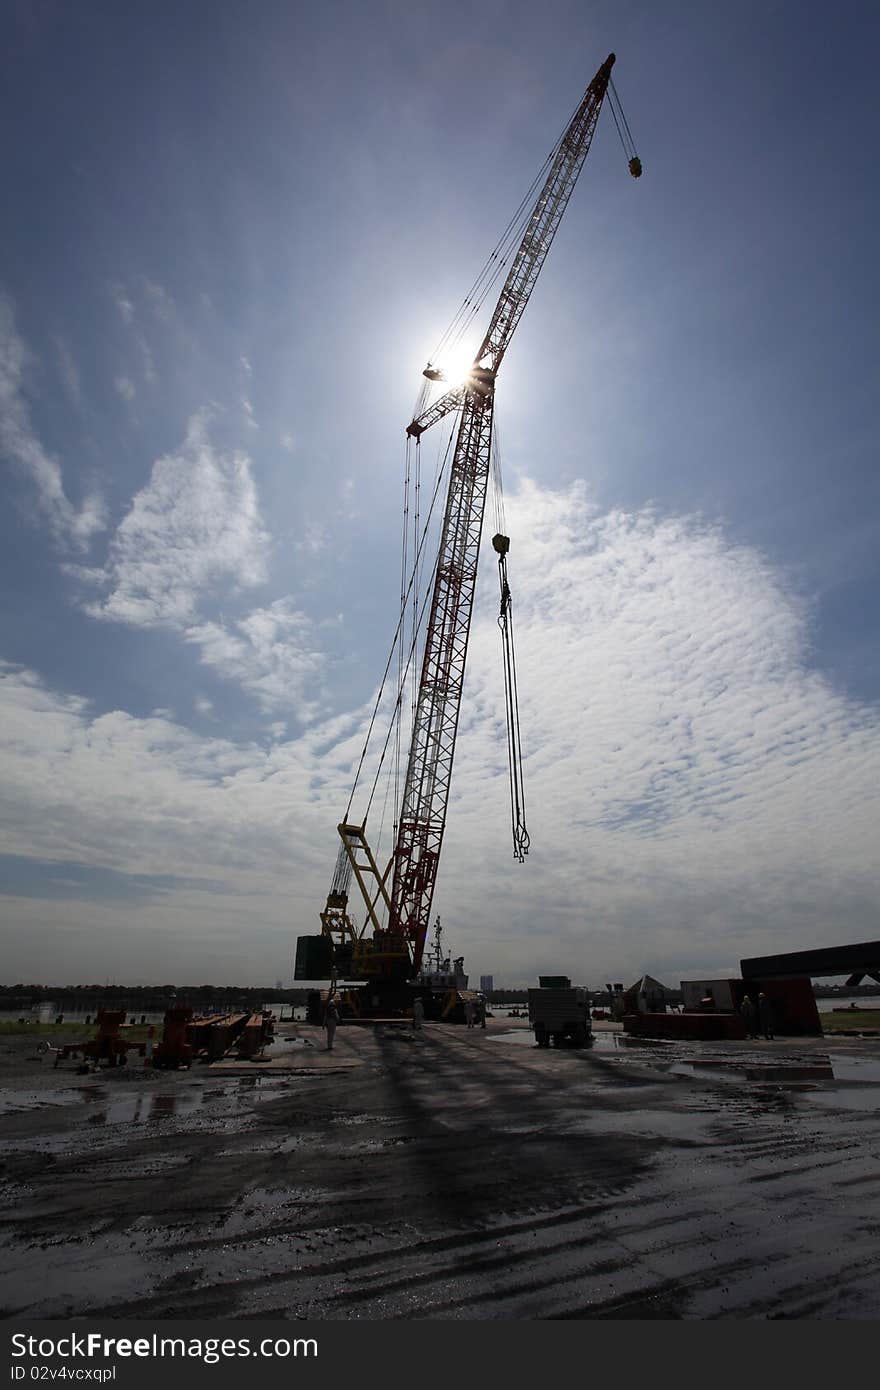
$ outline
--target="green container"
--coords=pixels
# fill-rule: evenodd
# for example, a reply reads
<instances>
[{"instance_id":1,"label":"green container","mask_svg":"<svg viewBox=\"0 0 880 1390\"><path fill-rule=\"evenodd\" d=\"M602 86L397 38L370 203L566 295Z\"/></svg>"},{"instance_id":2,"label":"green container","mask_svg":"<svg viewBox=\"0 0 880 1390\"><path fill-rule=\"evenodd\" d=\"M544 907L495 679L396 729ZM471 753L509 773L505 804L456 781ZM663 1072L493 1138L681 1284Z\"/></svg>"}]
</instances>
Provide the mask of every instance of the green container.
<instances>
[{"instance_id":1,"label":"green container","mask_svg":"<svg viewBox=\"0 0 880 1390\"><path fill-rule=\"evenodd\" d=\"M330 939L321 934L297 937L294 976L294 980L310 980L315 981L329 979L332 971L332 953Z\"/></svg>"}]
</instances>

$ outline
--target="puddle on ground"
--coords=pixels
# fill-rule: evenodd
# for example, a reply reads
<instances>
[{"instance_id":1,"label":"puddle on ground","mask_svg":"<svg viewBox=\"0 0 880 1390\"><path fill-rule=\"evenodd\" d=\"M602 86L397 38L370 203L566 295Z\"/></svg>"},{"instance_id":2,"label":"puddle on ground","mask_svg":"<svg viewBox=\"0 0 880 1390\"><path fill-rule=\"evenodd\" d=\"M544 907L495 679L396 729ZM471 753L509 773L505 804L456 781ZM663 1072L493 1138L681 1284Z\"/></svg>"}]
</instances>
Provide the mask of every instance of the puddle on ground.
<instances>
[{"instance_id":1,"label":"puddle on ground","mask_svg":"<svg viewBox=\"0 0 880 1390\"><path fill-rule=\"evenodd\" d=\"M182 1118L192 1114L203 1104L214 1104L213 1100L195 1087L173 1093L109 1092L103 1087L80 1088L83 1102L91 1111L86 1117L87 1123L116 1125L158 1122L173 1118Z\"/></svg>"},{"instance_id":2,"label":"puddle on ground","mask_svg":"<svg viewBox=\"0 0 880 1390\"><path fill-rule=\"evenodd\" d=\"M592 1047L583 1050L587 1056L592 1052L621 1054L630 1049L638 1049L643 1064L668 1076L739 1084L750 1083L801 1092L810 1101L827 1107L872 1112L877 1110L880 1097L875 1089L880 1081L880 1057L858 1057L841 1054L817 1054L808 1061L758 1060L731 1055L729 1059L716 1055L707 1060L693 1059L674 1061L669 1057L668 1048L675 1045L672 1041L646 1046L646 1040L604 1030L594 1033ZM520 1028L494 1034L490 1040L537 1048L531 1028Z\"/></svg>"},{"instance_id":3,"label":"puddle on ground","mask_svg":"<svg viewBox=\"0 0 880 1390\"><path fill-rule=\"evenodd\" d=\"M22 1112L46 1106L53 1107L71 1106L77 1104L77 1096L74 1090L60 1089L20 1090L5 1090L0 1097L0 1116Z\"/></svg>"},{"instance_id":4,"label":"puddle on ground","mask_svg":"<svg viewBox=\"0 0 880 1390\"><path fill-rule=\"evenodd\" d=\"M244 1093L259 1092L261 1096L289 1089L290 1085L290 1079L274 1074L261 1075L257 1073L252 1075L234 1076L230 1078L236 1088L228 1094L240 1095Z\"/></svg>"},{"instance_id":5,"label":"puddle on ground","mask_svg":"<svg viewBox=\"0 0 880 1390\"><path fill-rule=\"evenodd\" d=\"M710 1079L764 1082L793 1083L805 1081L834 1080L835 1073L830 1063L806 1066L796 1065L751 1065L738 1062L728 1065L716 1060L709 1062L692 1061L673 1063L665 1069L669 1074Z\"/></svg>"},{"instance_id":6,"label":"puddle on ground","mask_svg":"<svg viewBox=\"0 0 880 1390\"><path fill-rule=\"evenodd\" d=\"M832 1054L830 1059L833 1066L835 1076L842 1080L862 1082L880 1082L880 1058L864 1058Z\"/></svg>"},{"instance_id":7,"label":"puddle on ground","mask_svg":"<svg viewBox=\"0 0 880 1390\"><path fill-rule=\"evenodd\" d=\"M592 1042L587 1049L576 1049L567 1044L562 1050L567 1051L620 1051L636 1048L646 1050L646 1040L633 1038L620 1033L602 1030L592 1033ZM531 1047L537 1047L532 1030L521 1028L491 1035L488 1040L494 1042L498 1041L511 1042ZM666 1046L665 1039L660 1046ZM653 1046L649 1042L648 1047Z\"/></svg>"},{"instance_id":8,"label":"puddle on ground","mask_svg":"<svg viewBox=\"0 0 880 1390\"><path fill-rule=\"evenodd\" d=\"M249 1236L262 1240L263 1233L260 1229L260 1222L267 1220L278 1225L301 1213L303 1204L330 1204L338 1201L338 1194L324 1189L289 1186L275 1188L254 1187L243 1193L236 1206L222 1220L224 1237ZM294 1237L310 1248L313 1242L320 1245L321 1239L319 1235L305 1231Z\"/></svg>"},{"instance_id":9,"label":"puddle on ground","mask_svg":"<svg viewBox=\"0 0 880 1390\"><path fill-rule=\"evenodd\" d=\"M876 1115L880 1101L877 1091L873 1085L818 1088L810 1091L808 1097L811 1104L817 1104L821 1107L833 1110L847 1110Z\"/></svg>"}]
</instances>

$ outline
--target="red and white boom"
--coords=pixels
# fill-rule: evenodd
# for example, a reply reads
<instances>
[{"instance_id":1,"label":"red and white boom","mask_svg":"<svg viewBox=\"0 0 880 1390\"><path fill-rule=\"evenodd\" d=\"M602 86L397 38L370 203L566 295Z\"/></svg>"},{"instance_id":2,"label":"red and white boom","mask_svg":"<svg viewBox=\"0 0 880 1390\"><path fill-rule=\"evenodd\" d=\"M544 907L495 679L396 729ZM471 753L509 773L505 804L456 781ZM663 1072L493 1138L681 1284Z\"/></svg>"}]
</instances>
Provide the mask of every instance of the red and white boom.
<instances>
[{"instance_id":1,"label":"red and white boom","mask_svg":"<svg viewBox=\"0 0 880 1390\"><path fill-rule=\"evenodd\" d=\"M383 942L407 973L419 971L429 924L437 869L444 834L464 676L490 463L495 385L505 353L530 297L590 147L615 58L612 53L599 68L560 142L501 291L488 328L464 386L447 393L408 426L407 433L415 438L453 409L461 411L453 457L425 643L397 840L394 850L389 919Z\"/></svg>"}]
</instances>

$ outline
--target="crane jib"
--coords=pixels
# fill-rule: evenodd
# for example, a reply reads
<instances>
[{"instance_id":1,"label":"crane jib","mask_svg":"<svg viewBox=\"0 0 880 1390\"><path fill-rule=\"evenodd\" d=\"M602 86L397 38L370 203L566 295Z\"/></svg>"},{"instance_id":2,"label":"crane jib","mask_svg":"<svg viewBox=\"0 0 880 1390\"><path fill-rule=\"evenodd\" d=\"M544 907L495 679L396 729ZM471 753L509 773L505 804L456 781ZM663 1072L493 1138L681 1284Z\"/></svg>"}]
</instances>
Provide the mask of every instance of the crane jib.
<instances>
[{"instance_id":1,"label":"crane jib","mask_svg":"<svg viewBox=\"0 0 880 1390\"><path fill-rule=\"evenodd\" d=\"M473 603L483 515L490 464L495 379L513 333L525 309L590 146L614 61L612 53L594 77L558 148L501 291L486 334L466 384L451 473L421 673L394 860L389 929L411 942L414 970L418 971L429 925L437 866L443 839ZM439 417L435 407L410 424L408 432L416 438Z\"/></svg>"},{"instance_id":2,"label":"crane jib","mask_svg":"<svg viewBox=\"0 0 880 1390\"><path fill-rule=\"evenodd\" d=\"M510 227L525 227L467 380L418 412L405 431L417 444L425 430L451 412L460 410L432 591L395 847L387 869L380 877L360 828L340 827L361 888L369 877L379 883L366 903L373 918L376 964L382 956L390 972L418 972L429 927L432 901L445 827L474 598L483 520L491 462L496 378L516 328L526 308L589 150L616 57L612 52L597 71L563 135L548 159L547 175L524 223L516 219ZM506 570L507 537L496 535L501 585L501 623L505 649L508 732L517 771L511 763L515 852L520 859L528 850L521 785L510 594ZM387 928L379 928L374 910L381 897L389 909ZM445 381L444 374L429 363L424 375L431 382ZM636 176L642 171L633 148L630 170ZM365 858L361 867L355 852ZM385 885L391 873L390 894Z\"/></svg>"}]
</instances>

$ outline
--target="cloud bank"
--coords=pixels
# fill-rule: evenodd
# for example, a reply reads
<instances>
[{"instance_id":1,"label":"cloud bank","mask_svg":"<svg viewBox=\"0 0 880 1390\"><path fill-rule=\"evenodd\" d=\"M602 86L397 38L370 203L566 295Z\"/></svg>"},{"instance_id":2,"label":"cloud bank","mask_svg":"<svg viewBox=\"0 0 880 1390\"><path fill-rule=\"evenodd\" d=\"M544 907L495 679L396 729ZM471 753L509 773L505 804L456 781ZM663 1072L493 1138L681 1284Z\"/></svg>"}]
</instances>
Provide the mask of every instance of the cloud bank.
<instances>
[{"instance_id":1,"label":"cloud bank","mask_svg":"<svg viewBox=\"0 0 880 1390\"><path fill-rule=\"evenodd\" d=\"M206 622L186 629L186 640L199 646L202 661L255 697L265 712L288 710L302 720L313 718L318 706L306 697L306 691L324 669L324 654L316 648L312 621L288 598L277 600L266 608L255 609L230 627L216 622Z\"/></svg>"},{"instance_id":2,"label":"cloud bank","mask_svg":"<svg viewBox=\"0 0 880 1390\"><path fill-rule=\"evenodd\" d=\"M648 971L670 981L733 968L744 955L876 936L880 884L875 807L880 773L880 725L876 710L850 701L810 666L807 609L753 549L729 546L721 532L692 519L596 511L579 487L560 494L526 484L508 506L531 855L523 867L513 862L510 843L499 645L488 545L472 639L448 822L435 907L471 970L515 985L551 968L594 985ZM194 897L191 886L165 894L162 921L176 924L176 959L205 978L236 955L224 931L211 931L210 901L225 923L234 894L248 920L251 980L274 978L279 943L314 930L335 856L334 828L345 807L367 715L354 710L266 746L200 737L163 715L143 721L120 711L95 718L82 700L47 689L35 674L9 669L2 684L2 853L223 884ZM204 624L186 630L209 661L241 668L239 679L272 665L279 690L296 677L284 647L301 641L298 612L280 600L237 628L233 643ZM206 954L217 969L195 969ZM70 905L72 924L85 909Z\"/></svg>"},{"instance_id":3,"label":"cloud bank","mask_svg":"<svg viewBox=\"0 0 880 1390\"><path fill-rule=\"evenodd\" d=\"M12 306L0 293L0 448L5 456L30 479L35 489L38 507L48 523L54 540L85 552L94 535L106 525L104 504L97 492L87 496L78 508L71 502L64 489L61 464L44 449L32 425L29 408L23 391L24 375L29 355L24 343L16 331Z\"/></svg>"},{"instance_id":4,"label":"cloud bank","mask_svg":"<svg viewBox=\"0 0 880 1390\"><path fill-rule=\"evenodd\" d=\"M136 496L113 536L105 569L87 576L107 589L106 596L86 609L93 617L145 627L168 625L182 627L195 619L201 600L225 581L244 589L266 581L269 538L262 521L249 458L241 453L225 454L211 445L204 414L192 417L184 443L176 453L159 458L153 466L149 483Z\"/></svg>"}]
</instances>

